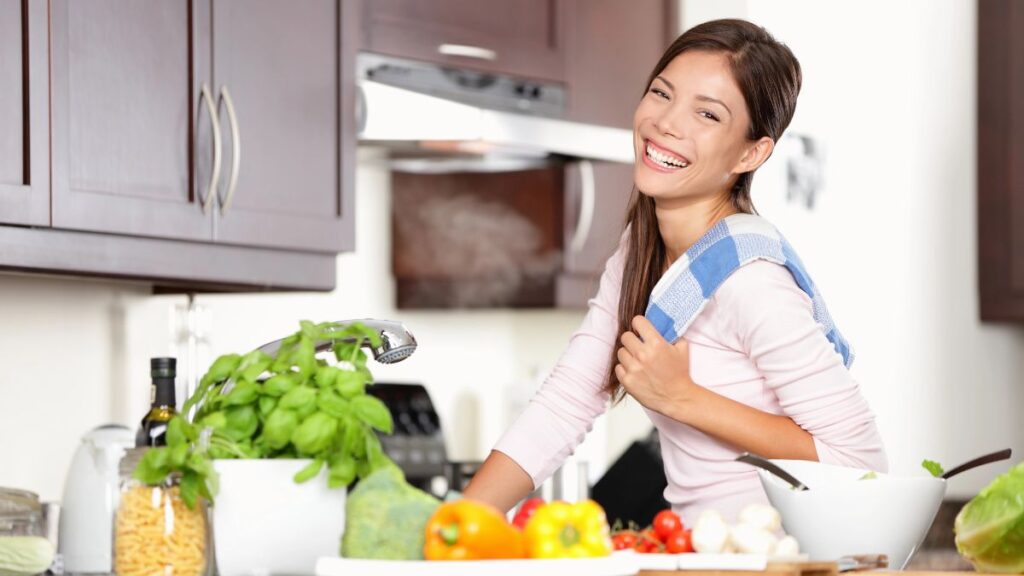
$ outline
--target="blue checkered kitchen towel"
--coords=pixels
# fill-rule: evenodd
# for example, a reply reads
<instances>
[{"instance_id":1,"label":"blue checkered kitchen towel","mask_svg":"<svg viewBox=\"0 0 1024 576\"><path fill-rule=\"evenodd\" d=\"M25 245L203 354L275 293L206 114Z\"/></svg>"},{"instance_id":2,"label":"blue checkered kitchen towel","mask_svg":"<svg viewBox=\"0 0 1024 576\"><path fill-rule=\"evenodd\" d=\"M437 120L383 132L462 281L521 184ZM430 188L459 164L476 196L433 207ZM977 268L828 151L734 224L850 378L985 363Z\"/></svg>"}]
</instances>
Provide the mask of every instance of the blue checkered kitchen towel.
<instances>
[{"instance_id":1,"label":"blue checkered kitchen towel","mask_svg":"<svg viewBox=\"0 0 1024 576\"><path fill-rule=\"evenodd\" d=\"M675 342L682 336L704 307L715 291L731 274L742 266L758 259L764 259L784 266L790 271L799 287L813 300L813 318L821 325L828 340L832 343L848 368L854 357L852 349L836 327L821 296L794 250L773 225L759 216L748 214L735 214L720 220L672 265L654 287L645 315L668 342Z\"/></svg>"}]
</instances>

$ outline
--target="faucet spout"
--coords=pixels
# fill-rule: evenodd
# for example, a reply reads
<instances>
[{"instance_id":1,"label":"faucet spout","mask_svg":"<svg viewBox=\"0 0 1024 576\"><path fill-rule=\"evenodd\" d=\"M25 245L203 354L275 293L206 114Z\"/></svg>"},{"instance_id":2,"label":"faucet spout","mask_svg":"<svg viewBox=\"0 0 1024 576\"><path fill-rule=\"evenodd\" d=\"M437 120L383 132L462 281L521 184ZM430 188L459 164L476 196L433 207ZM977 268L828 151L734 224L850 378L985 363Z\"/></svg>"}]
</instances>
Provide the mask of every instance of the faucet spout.
<instances>
[{"instance_id":1,"label":"faucet spout","mask_svg":"<svg viewBox=\"0 0 1024 576\"><path fill-rule=\"evenodd\" d=\"M415 351L417 344L415 337L401 322L386 320L365 319L340 321L335 323L340 329L357 322L373 330L378 334L380 341L380 346L374 347L367 341L364 345L369 348L375 360L384 364L392 364L403 360L411 355ZM352 336L337 340L328 338L316 342L315 346L317 352L330 349L336 341L344 341L351 342L355 340ZM259 350L271 356L275 356L282 344L283 338L261 346Z\"/></svg>"}]
</instances>

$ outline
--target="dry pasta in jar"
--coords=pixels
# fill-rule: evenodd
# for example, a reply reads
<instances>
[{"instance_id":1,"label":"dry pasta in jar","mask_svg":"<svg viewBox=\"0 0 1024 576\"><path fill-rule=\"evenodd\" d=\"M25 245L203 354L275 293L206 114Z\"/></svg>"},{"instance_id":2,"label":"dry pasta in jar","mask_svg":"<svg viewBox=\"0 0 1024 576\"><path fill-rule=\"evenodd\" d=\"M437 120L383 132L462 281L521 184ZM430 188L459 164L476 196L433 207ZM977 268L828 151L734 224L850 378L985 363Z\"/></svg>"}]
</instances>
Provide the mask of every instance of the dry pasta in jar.
<instances>
[{"instance_id":1,"label":"dry pasta in jar","mask_svg":"<svg viewBox=\"0 0 1024 576\"><path fill-rule=\"evenodd\" d=\"M182 499L178 485L149 486L122 474L120 501L114 521L114 572L119 576L204 576L207 572L208 548L208 530L205 507L200 502L194 509L188 507Z\"/></svg>"}]
</instances>

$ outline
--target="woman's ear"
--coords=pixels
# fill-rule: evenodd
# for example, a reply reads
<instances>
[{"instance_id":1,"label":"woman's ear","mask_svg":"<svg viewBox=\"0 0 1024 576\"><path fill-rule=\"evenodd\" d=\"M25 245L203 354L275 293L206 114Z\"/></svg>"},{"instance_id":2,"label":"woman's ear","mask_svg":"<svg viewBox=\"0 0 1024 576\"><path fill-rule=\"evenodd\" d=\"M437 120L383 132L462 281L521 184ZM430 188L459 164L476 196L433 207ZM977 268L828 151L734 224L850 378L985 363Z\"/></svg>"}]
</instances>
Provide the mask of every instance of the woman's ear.
<instances>
[{"instance_id":1,"label":"woman's ear","mask_svg":"<svg viewBox=\"0 0 1024 576\"><path fill-rule=\"evenodd\" d=\"M773 151L775 143L770 137L766 136L748 145L746 151L732 171L735 174L747 173L757 169L769 158Z\"/></svg>"}]
</instances>

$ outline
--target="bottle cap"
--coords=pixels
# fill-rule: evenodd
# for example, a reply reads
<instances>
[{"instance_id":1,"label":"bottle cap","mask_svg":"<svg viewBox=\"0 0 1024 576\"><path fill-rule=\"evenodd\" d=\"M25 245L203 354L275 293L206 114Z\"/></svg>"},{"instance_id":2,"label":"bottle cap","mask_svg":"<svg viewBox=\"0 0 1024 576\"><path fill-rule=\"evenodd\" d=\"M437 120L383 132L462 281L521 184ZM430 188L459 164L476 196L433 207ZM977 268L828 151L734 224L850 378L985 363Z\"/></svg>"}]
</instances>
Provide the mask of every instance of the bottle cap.
<instances>
[{"instance_id":1,"label":"bottle cap","mask_svg":"<svg viewBox=\"0 0 1024 576\"><path fill-rule=\"evenodd\" d=\"M151 378L172 379L176 378L176 359L172 357L155 357L151 359Z\"/></svg>"}]
</instances>

